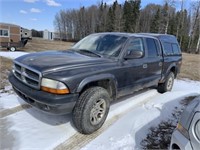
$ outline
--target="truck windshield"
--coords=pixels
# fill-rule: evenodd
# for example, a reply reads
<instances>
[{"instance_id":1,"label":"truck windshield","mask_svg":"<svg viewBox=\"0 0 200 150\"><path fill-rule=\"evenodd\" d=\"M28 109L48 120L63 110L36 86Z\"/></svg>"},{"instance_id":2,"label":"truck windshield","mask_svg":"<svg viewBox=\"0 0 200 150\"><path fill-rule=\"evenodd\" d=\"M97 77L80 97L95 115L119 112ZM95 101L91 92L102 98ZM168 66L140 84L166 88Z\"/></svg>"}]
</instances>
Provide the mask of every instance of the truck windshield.
<instances>
[{"instance_id":1,"label":"truck windshield","mask_svg":"<svg viewBox=\"0 0 200 150\"><path fill-rule=\"evenodd\" d=\"M116 57L119 55L122 48L124 44L127 39L127 37L115 35L105 34L107 35L96 34L98 35L93 34L95 35L90 35L81 40L71 48L78 51L80 50L90 51L93 53L106 56Z\"/></svg>"}]
</instances>

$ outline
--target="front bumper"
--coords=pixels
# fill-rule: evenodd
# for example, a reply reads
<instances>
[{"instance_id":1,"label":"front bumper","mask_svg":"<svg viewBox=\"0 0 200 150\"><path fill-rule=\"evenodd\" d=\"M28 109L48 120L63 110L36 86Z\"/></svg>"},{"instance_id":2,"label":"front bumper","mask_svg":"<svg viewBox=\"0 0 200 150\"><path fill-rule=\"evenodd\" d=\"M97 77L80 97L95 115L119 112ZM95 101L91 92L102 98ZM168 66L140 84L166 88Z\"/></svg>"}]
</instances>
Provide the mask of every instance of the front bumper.
<instances>
[{"instance_id":1,"label":"front bumper","mask_svg":"<svg viewBox=\"0 0 200 150\"><path fill-rule=\"evenodd\" d=\"M176 145L182 150L193 150L191 144L189 140L184 136L176 129L175 129L172 135L171 140L170 146L170 150L173 150L174 145Z\"/></svg>"},{"instance_id":2,"label":"front bumper","mask_svg":"<svg viewBox=\"0 0 200 150\"><path fill-rule=\"evenodd\" d=\"M9 80L18 96L31 105L43 111L55 114L64 114L71 113L75 105L76 101L78 98L78 94L74 94L58 95L45 92L40 90L36 90L24 84L20 81L11 73L9 76Z\"/></svg>"}]
</instances>

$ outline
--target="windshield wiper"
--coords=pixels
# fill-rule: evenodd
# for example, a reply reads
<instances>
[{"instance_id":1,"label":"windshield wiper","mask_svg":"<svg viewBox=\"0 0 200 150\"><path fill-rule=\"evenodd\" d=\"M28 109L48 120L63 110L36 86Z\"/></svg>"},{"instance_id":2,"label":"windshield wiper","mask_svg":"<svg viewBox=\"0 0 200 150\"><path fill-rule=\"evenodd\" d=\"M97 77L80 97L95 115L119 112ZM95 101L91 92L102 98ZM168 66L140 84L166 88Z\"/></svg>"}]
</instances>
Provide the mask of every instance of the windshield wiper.
<instances>
[{"instance_id":1,"label":"windshield wiper","mask_svg":"<svg viewBox=\"0 0 200 150\"><path fill-rule=\"evenodd\" d=\"M93 51L88 50L84 49L78 49L78 51L83 52L84 52L95 55L99 57L101 57L103 56Z\"/></svg>"}]
</instances>

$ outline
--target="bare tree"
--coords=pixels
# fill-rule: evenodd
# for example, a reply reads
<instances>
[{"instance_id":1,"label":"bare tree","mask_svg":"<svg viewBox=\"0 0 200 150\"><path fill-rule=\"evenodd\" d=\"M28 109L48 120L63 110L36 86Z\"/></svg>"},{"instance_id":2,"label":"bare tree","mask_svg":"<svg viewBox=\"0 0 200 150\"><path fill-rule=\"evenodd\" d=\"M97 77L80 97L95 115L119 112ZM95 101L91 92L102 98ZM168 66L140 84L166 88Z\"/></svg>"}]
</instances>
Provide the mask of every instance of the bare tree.
<instances>
[{"instance_id":1,"label":"bare tree","mask_svg":"<svg viewBox=\"0 0 200 150\"><path fill-rule=\"evenodd\" d=\"M176 35L177 39L179 37L179 33L183 27L184 21L184 0L181 0L181 11L180 18L178 18L178 23Z\"/></svg>"},{"instance_id":2,"label":"bare tree","mask_svg":"<svg viewBox=\"0 0 200 150\"><path fill-rule=\"evenodd\" d=\"M164 19L166 19L165 29L164 33L167 34L168 32L169 23L170 19L170 16L172 12L172 9L171 9L174 5L175 7L175 0L164 0L165 4L165 7L164 8L166 12L166 15Z\"/></svg>"},{"instance_id":3,"label":"bare tree","mask_svg":"<svg viewBox=\"0 0 200 150\"><path fill-rule=\"evenodd\" d=\"M189 38L188 51L190 53L193 51L191 50L194 40L194 36L196 32L195 30L198 29L198 24L199 24L198 22L200 14L200 1L196 1L198 2L193 2L192 6L193 14L192 21L192 25L190 34ZM198 43L200 42L197 42L196 51L195 51L197 54L198 50L197 48L199 47Z\"/></svg>"},{"instance_id":4,"label":"bare tree","mask_svg":"<svg viewBox=\"0 0 200 150\"><path fill-rule=\"evenodd\" d=\"M198 29L197 32L199 32L198 37L199 35L197 44L196 46L196 50L195 53L198 54L200 53L200 0L199 2L197 10L198 8L198 26L197 24Z\"/></svg>"},{"instance_id":5,"label":"bare tree","mask_svg":"<svg viewBox=\"0 0 200 150\"><path fill-rule=\"evenodd\" d=\"M55 16L54 24L55 30L56 31L58 31L54 34L56 34L56 38L55 36L54 38L61 40L61 22L60 17L58 12Z\"/></svg>"}]
</instances>

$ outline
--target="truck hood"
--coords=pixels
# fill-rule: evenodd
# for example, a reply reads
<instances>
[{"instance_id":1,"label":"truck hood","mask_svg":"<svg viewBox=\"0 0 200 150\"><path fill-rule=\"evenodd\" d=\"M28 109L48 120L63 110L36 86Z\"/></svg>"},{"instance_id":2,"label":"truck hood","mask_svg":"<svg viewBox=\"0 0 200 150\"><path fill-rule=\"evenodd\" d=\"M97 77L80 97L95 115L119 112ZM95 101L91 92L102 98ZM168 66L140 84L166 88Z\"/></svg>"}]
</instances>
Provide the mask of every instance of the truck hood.
<instances>
[{"instance_id":1,"label":"truck hood","mask_svg":"<svg viewBox=\"0 0 200 150\"><path fill-rule=\"evenodd\" d=\"M63 51L52 51L40 52L29 54L19 57L16 59L14 60L16 61L30 67L43 73L47 73L54 72L67 69L74 68L78 67L78 68L86 66L94 65L98 65L104 63L108 63L112 60L106 58L100 57L93 57L87 56L71 50L65 50Z\"/></svg>"}]
</instances>

